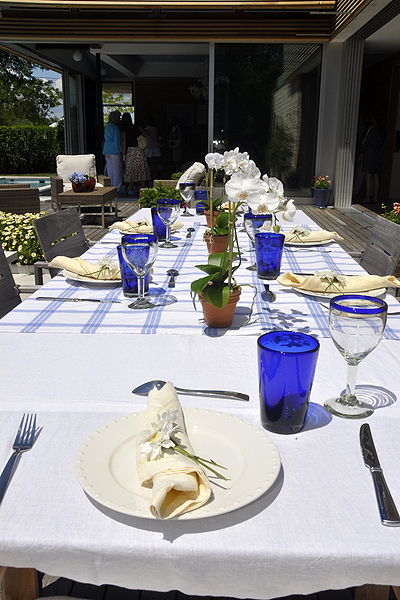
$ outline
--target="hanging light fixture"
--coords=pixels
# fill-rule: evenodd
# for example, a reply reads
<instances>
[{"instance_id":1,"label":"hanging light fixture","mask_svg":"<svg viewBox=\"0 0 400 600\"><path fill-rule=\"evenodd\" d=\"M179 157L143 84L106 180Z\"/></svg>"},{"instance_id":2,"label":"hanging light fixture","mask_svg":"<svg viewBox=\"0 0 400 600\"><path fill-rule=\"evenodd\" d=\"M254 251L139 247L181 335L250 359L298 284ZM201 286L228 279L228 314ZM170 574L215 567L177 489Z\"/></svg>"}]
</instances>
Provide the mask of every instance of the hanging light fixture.
<instances>
[{"instance_id":1,"label":"hanging light fixture","mask_svg":"<svg viewBox=\"0 0 400 600\"><path fill-rule=\"evenodd\" d=\"M76 62L80 62L81 61L83 57L81 51L79 50L75 50L73 53L73 58Z\"/></svg>"}]
</instances>

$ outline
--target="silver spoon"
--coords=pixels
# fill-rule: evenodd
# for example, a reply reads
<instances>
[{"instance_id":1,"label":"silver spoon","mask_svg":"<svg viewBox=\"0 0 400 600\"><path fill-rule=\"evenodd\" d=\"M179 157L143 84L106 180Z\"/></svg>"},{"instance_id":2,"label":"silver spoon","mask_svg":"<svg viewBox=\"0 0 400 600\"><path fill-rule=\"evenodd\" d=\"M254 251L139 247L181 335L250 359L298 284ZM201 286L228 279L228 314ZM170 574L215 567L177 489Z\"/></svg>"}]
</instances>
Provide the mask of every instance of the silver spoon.
<instances>
[{"instance_id":1,"label":"silver spoon","mask_svg":"<svg viewBox=\"0 0 400 600\"><path fill-rule=\"evenodd\" d=\"M179 392L193 395L206 396L218 396L231 398L244 401L249 401L249 396L245 394L237 392L228 391L208 390L196 390L181 388L174 386L176 391ZM154 380L145 383L135 388L131 393L138 395L147 395L150 390L155 389L160 389L164 386L166 382L161 380Z\"/></svg>"},{"instance_id":2,"label":"silver spoon","mask_svg":"<svg viewBox=\"0 0 400 600\"><path fill-rule=\"evenodd\" d=\"M175 277L179 275L179 272L175 269L172 268L167 271L167 275L171 276L170 277L170 279L168 285L169 288L174 288L175 286Z\"/></svg>"},{"instance_id":3,"label":"silver spoon","mask_svg":"<svg viewBox=\"0 0 400 600\"><path fill-rule=\"evenodd\" d=\"M276 299L276 294L269 289L269 284L264 284L264 286L265 290L261 293L261 298L266 302L274 302Z\"/></svg>"},{"instance_id":4,"label":"silver spoon","mask_svg":"<svg viewBox=\"0 0 400 600\"><path fill-rule=\"evenodd\" d=\"M285 250L290 252L305 251L312 251L316 252L325 253L332 252L332 250L328 249L308 248L310 247L298 248L290 248L286 246L285 245Z\"/></svg>"}]
</instances>

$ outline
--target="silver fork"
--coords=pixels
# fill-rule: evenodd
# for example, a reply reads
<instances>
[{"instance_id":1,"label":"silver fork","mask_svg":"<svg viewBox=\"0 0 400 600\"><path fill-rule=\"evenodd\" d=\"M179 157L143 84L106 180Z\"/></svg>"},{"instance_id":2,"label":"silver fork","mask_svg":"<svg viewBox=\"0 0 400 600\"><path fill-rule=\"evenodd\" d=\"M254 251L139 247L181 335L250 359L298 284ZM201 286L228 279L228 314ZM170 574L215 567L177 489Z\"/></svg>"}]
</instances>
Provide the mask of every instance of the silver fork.
<instances>
[{"instance_id":1,"label":"silver fork","mask_svg":"<svg viewBox=\"0 0 400 600\"><path fill-rule=\"evenodd\" d=\"M17 457L22 453L31 449L34 441L36 426L36 415L30 414L26 415L24 414L18 429L13 446L14 451L6 465L0 477L0 504L6 491L9 480Z\"/></svg>"}]
</instances>

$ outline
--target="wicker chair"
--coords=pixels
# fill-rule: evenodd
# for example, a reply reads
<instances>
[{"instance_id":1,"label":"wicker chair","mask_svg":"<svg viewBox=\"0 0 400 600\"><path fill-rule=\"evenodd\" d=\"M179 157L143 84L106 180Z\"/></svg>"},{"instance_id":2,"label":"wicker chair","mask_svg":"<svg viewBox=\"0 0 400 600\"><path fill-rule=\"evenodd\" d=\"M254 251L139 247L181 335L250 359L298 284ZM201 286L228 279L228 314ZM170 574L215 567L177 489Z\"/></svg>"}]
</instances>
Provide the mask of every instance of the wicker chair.
<instances>
[{"instance_id":1,"label":"wicker chair","mask_svg":"<svg viewBox=\"0 0 400 600\"><path fill-rule=\"evenodd\" d=\"M0 187L0 211L16 214L35 213L40 212L40 207L39 188L30 188L28 184L2 184Z\"/></svg>"},{"instance_id":2,"label":"wicker chair","mask_svg":"<svg viewBox=\"0 0 400 600\"><path fill-rule=\"evenodd\" d=\"M56 208L59 203L58 196L62 192L72 188L72 185L67 176L75 171L78 171L89 174L93 174L97 181L96 186L111 187L111 179L103 175L98 175L96 172L95 154L88 154L86 155L58 155L56 159L57 167L57 176L50 176L51 192L51 199L52 207Z\"/></svg>"}]
</instances>

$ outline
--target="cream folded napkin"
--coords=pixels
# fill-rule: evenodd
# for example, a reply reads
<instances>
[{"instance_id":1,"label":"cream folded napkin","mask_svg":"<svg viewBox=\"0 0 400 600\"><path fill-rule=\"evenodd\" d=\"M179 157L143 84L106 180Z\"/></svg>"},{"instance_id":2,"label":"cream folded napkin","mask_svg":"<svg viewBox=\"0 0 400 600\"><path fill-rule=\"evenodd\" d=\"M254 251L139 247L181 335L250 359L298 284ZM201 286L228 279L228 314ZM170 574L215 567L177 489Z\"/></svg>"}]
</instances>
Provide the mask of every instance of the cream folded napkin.
<instances>
[{"instance_id":1,"label":"cream folded napkin","mask_svg":"<svg viewBox=\"0 0 400 600\"><path fill-rule=\"evenodd\" d=\"M145 432L151 432L147 439L155 439L156 431L152 426L159 414L161 418L165 411L172 410L177 411L177 417L173 420L178 426L178 430L173 433L172 437L189 452L193 454L193 450L188 439L182 409L172 383L168 382L159 390L150 390L148 397L148 404L143 417L137 444L137 469L139 480L142 485L152 485L152 496L150 510L155 517L162 519L176 517L186 512L195 510L206 503L211 495L210 484L202 467L186 456L182 455L170 448L163 449L159 457L152 459L141 453L143 446L142 440L146 438Z\"/></svg>"},{"instance_id":2,"label":"cream folded napkin","mask_svg":"<svg viewBox=\"0 0 400 600\"><path fill-rule=\"evenodd\" d=\"M120 231L123 233L144 233L153 233L153 225L149 223L147 219L142 219L135 221L125 220L121 222L116 222L112 224L109 228L111 230L115 229ZM177 231L183 227L183 223L178 221L174 222L171 227L171 231Z\"/></svg>"},{"instance_id":3,"label":"cream folded napkin","mask_svg":"<svg viewBox=\"0 0 400 600\"><path fill-rule=\"evenodd\" d=\"M297 275L290 272L287 272L280 275L277 280L282 286L288 286L303 290L314 292L345 294L352 293L359 293L376 290L389 287L400 287L400 281L393 276L360 275L340 276L344 283L343 285L340 281L335 282L327 289L329 281L316 275L308 276Z\"/></svg>"},{"instance_id":4,"label":"cream folded napkin","mask_svg":"<svg viewBox=\"0 0 400 600\"><path fill-rule=\"evenodd\" d=\"M95 263L85 260L79 257L75 258L70 258L63 256L56 256L49 264L49 266L59 269L64 269L78 275L88 277L97 280L112 280L121 281L121 275L119 265L113 261L107 256Z\"/></svg>"},{"instance_id":5,"label":"cream folded napkin","mask_svg":"<svg viewBox=\"0 0 400 600\"><path fill-rule=\"evenodd\" d=\"M342 240L343 238L339 236L340 235L334 232L323 230L309 231L308 234L296 233L292 231L290 232L282 232L285 237L285 242L302 243L312 243L324 241L335 240Z\"/></svg>"}]
</instances>

